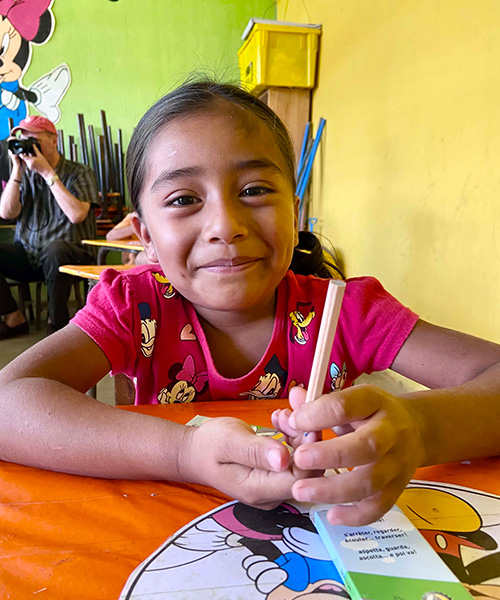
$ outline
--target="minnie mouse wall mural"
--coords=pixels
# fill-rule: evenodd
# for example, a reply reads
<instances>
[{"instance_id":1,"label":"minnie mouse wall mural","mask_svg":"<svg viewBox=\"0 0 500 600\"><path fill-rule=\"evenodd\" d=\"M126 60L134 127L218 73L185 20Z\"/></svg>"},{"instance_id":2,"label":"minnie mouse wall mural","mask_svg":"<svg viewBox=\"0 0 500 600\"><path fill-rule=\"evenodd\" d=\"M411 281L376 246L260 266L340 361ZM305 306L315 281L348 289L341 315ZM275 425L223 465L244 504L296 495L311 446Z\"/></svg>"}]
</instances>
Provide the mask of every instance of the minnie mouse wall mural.
<instances>
[{"instance_id":1,"label":"minnie mouse wall mural","mask_svg":"<svg viewBox=\"0 0 500 600\"><path fill-rule=\"evenodd\" d=\"M59 105L71 82L70 68L63 63L36 81L27 88L22 85L22 78L30 64L33 44L39 45L45 43L51 38L55 25L55 20L50 8L54 0L0 0L0 140L6 139L9 135L8 118L12 119L15 127L27 114L28 103L34 106L37 111L55 123L59 120L61 115Z\"/></svg>"}]
</instances>

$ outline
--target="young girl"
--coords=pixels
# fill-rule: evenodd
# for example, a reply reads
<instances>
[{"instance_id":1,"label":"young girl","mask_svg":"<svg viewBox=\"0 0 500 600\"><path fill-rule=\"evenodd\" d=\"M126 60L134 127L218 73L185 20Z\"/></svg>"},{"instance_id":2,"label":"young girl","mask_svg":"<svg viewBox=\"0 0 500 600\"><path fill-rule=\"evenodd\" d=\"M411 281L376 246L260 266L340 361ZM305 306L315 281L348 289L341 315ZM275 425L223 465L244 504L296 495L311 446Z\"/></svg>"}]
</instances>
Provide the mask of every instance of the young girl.
<instances>
[{"instance_id":1,"label":"young girl","mask_svg":"<svg viewBox=\"0 0 500 600\"><path fill-rule=\"evenodd\" d=\"M127 154L127 178L135 213L131 221L152 264L121 274L109 269L89 296L87 304L66 328L46 339L7 366L0 375L0 458L44 468L103 477L179 480L211 485L246 503L268 508L291 496L304 501L343 503L329 511L330 521L356 525L376 520L395 502L418 465L497 453L500 449L500 346L428 324L388 294L373 277L348 280L324 396L305 406L303 386L308 382L328 281L320 247L312 236L298 233L293 150L285 127L266 105L238 88L209 82L189 83L155 103L136 127ZM255 436L246 424L233 418L216 418L195 429L164 420L114 409L86 396L84 392L110 371L137 378L137 403L164 403L227 399L289 397L293 411L276 411L272 421L287 434L296 447L292 465L287 449L276 440ZM390 368L434 389L397 397L370 385L350 386L360 373ZM333 426L340 437L327 441L301 434ZM350 471L330 479L317 476L329 467L352 467Z\"/></svg>"}]
</instances>

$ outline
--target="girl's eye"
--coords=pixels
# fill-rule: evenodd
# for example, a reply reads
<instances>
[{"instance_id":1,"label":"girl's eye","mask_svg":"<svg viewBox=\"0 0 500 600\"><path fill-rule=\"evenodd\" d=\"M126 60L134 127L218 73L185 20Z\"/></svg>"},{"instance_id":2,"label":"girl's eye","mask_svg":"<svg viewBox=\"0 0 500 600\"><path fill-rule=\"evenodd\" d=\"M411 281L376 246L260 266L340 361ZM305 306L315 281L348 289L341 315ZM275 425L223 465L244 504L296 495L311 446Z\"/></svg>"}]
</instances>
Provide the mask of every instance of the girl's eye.
<instances>
[{"instance_id":1,"label":"girl's eye","mask_svg":"<svg viewBox=\"0 0 500 600\"><path fill-rule=\"evenodd\" d=\"M198 199L194 197L190 196L181 196L172 199L166 202L167 207L168 206L181 206L179 207L189 206L198 202Z\"/></svg>"},{"instance_id":2,"label":"girl's eye","mask_svg":"<svg viewBox=\"0 0 500 600\"><path fill-rule=\"evenodd\" d=\"M10 38L7 32L3 34L0 50L0 56L4 56L8 49L10 42Z\"/></svg>"},{"instance_id":3,"label":"girl's eye","mask_svg":"<svg viewBox=\"0 0 500 600\"><path fill-rule=\"evenodd\" d=\"M243 191L242 195L248 197L264 195L271 193L271 191L269 188L262 186L253 186L255 187L251 187L244 190Z\"/></svg>"}]
</instances>

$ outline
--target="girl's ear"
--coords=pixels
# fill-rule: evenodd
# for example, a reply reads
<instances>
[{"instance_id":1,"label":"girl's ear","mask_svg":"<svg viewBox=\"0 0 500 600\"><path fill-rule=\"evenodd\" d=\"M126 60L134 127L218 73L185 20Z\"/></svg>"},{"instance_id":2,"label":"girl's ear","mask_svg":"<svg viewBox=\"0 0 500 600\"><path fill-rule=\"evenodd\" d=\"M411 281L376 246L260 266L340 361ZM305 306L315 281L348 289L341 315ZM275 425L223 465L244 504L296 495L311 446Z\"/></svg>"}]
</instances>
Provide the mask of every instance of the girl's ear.
<instances>
[{"instance_id":1,"label":"girl's ear","mask_svg":"<svg viewBox=\"0 0 500 600\"><path fill-rule=\"evenodd\" d=\"M294 201L294 247L296 247L299 243L299 212L300 198L297 196L295 196Z\"/></svg>"},{"instance_id":2,"label":"girl's ear","mask_svg":"<svg viewBox=\"0 0 500 600\"><path fill-rule=\"evenodd\" d=\"M147 256L150 262L158 264L159 262L155 246L153 241L145 224L136 212L130 214L130 223L133 231L141 241Z\"/></svg>"}]
</instances>

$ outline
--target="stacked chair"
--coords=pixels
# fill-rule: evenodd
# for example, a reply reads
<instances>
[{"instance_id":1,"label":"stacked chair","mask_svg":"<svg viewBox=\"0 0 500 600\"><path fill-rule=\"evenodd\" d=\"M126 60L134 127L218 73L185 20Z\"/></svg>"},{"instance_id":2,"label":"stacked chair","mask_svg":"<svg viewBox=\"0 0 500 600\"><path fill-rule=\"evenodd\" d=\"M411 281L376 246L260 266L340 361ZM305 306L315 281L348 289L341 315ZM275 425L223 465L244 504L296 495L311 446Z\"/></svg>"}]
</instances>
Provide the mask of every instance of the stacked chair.
<instances>
[{"instance_id":1,"label":"stacked chair","mask_svg":"<svg viewBox=\"0 0 500 600\"><path fill-rule=\"evenodd\" d=\"M100 110L102 134L97 134L93 125L85 125L84 114L78 113L77 118L80 144L76 144L74 136L68 136L68 157L72 160L81 162L91 167L96 174L102 206L96 213L98 232L98 237L105 237L106 233L117 223L122 220L126 211L125 207L124 160L123 141L121 128L117 130L117 141L113 142L112 127L108 125L105 110ZM66 156L64 134L63 130L58 130L58 150Z\"/></svg>"}]
</instances>

